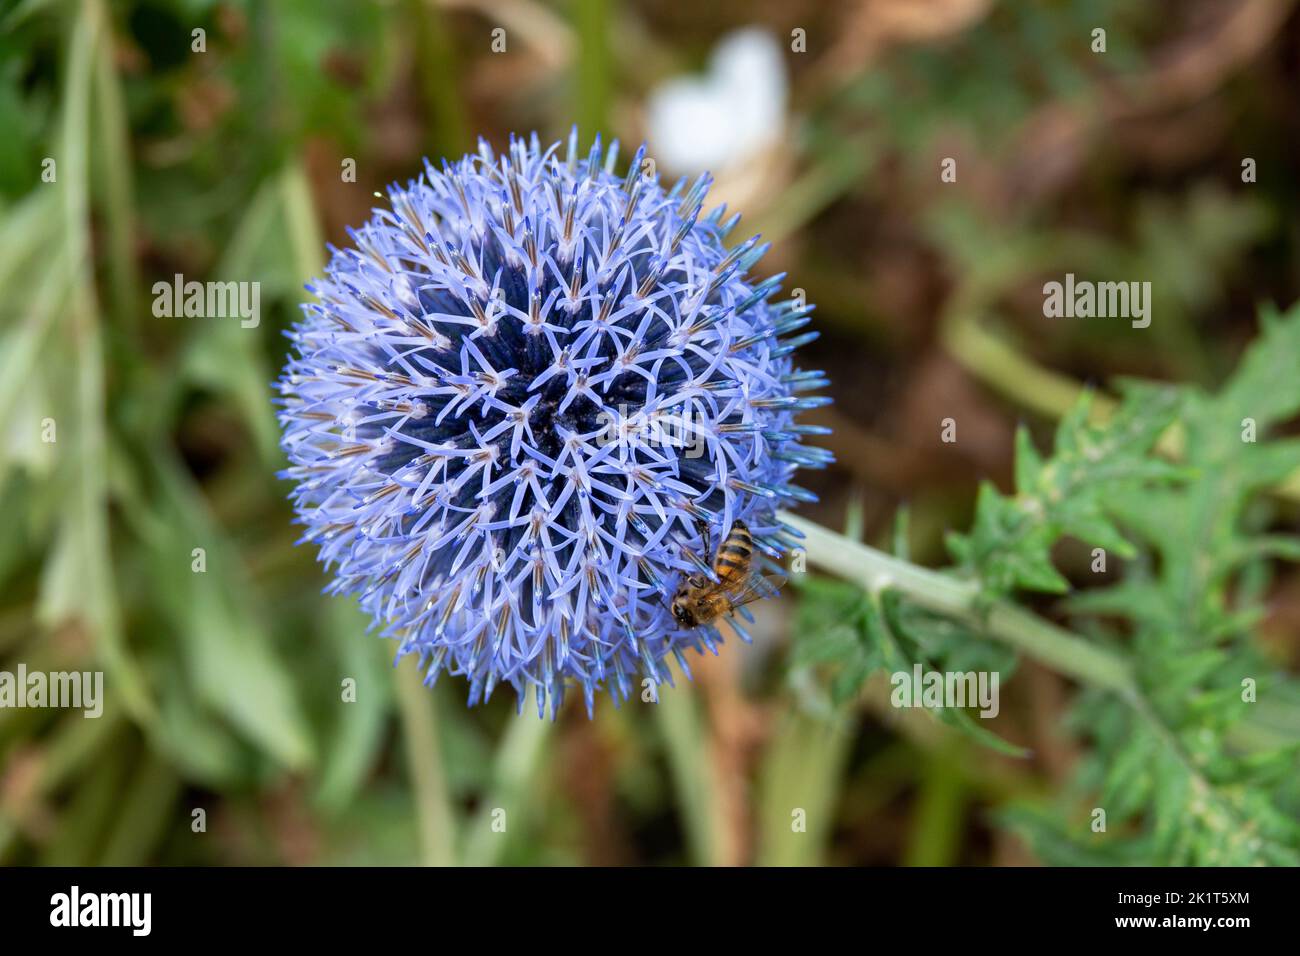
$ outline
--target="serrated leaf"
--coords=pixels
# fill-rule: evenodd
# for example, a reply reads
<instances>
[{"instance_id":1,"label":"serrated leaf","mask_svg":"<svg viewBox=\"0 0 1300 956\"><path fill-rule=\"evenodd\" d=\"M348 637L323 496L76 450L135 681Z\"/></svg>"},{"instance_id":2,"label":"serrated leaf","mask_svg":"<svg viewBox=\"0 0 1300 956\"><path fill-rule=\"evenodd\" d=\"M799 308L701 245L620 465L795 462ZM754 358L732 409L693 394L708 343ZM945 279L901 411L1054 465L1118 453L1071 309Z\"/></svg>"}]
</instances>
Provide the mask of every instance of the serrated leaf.
<instances>
[{"instance_id":1,"label":"serrated leaf","mask_svg":"<svg viewBox=\"0 0 1300 956\"><path fill-rule=\"evenodd\" d=\"M1029 431L1023 424L1017 428L1015 442L1015 481L1017 489L1029 489L1037 486L1043 467L1043 461L1033 444Z\"/></svg>"}]
</instances>

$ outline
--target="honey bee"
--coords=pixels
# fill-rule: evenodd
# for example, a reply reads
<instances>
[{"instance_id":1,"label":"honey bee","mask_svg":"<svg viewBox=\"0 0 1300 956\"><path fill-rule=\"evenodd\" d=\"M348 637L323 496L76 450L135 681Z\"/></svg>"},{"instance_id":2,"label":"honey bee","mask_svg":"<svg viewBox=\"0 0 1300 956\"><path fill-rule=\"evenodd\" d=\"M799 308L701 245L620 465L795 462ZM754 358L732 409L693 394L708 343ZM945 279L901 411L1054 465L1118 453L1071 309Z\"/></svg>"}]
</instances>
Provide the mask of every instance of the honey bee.
<instances>
[{"instance_id":1,"label":"honey bee","mask_svg":"<svg viewBox=\"0 0 1300 956\"><path fill-rule=\"evenodd\" d=\"M750 602L774 595L785 578L778 575L766 576L753 569L754 542L745 522L736 519L727 538L721 542L711 564L716 582L701 573L688 576L679 587L672 601L671 612L676 623L684 630L709 624ZM705 553L710 553L708 525L702 525Z\"/></svg>"}]
</instances>

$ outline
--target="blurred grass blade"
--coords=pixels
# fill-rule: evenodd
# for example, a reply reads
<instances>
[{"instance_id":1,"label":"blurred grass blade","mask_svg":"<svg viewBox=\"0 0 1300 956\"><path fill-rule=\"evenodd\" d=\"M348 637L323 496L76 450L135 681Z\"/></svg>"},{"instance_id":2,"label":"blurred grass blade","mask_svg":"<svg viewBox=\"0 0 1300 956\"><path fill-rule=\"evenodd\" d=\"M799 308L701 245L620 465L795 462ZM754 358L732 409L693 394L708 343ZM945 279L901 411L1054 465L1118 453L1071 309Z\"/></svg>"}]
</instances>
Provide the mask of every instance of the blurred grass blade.
<instances>
[{"instance_id":1,"label":"blurred grass blade","mask_svg":"<svg viewBox=\"0 0 1300 956\"><path fill-rule=\"evenodd\" d=\"M471 866L491 866L499 862L507 846L507 841L517 835L521 824L527 819L530 799L535 802L537 798L528 796L528 788L540 764L554 728L554 720L536 717L536 698L530 688L523 702L521 713L512 719L498 747L493 765L493 783L479 810L467 827L462 863ZM506 812L507 829L503 833L493 830L494 814L498 809Z\"/></svg>"},{"instance_id":2,"label":"blurred grass blade","mask_svg":"<svg viewBox=\"0 0 1300 956\"><path fill-rule=\"evenodd\" d=\"M445 12L436 0L408 0L416 41L416 60L425 108L429 111L437 148L445 156L458 156L469 144L462 107L456 65L457 56L445 20Z\"/></svg>"},{"instance_id":3,"label":"blurred grass blade","mask_svg":"<svg viewBox=\"0 0 1300 956\"><path fill-rule=\"evenodd\" d=\"M835 814L835 803L853 735L852 726L845 713L824 720L796 711L783 719L767 751L760 774L758 809L758 864L765 866L813 866L821 864Z\"/></svg>"},{"instance_id":4,"label":"blurred grass blade","mask_svg":"<svg viewBox=\"0 0 1300 956\"><path fill-rule=\"evenodd\" d=\"M98 131L98 168L104 187L104 213L107 237L106 245L114 315L126 330L134 330L138 324L135 298L138 288L134 243L134 221L131 176L133 167L129 146L128 122L114 60L114 47L109 18L101 0L94 0L94 11L102 24L95 63L95 118Z\"/></svg>"},{"instance_id":5,"label":"blurred grass blade","mask_svg":"<svg viewBox=\"0 0 1300 956\"><path fill-rule=\"evenodd\" d=\"M400 661L396 669L397 693L400 706L421 845L420 863L430 866L449 866L454 864L455 823L449 799L435 713L435 698L423 684L421 670L416 659L410 655Z\"/></svg>"},{"instance_id":6,"label":"blurred grass blade","mask_svg":"<svg viewBox=\"0 0 1300 956\"><path fill-rule=\"evenodd\" d=\"M314 761L314 743L287 665L278 658L257 613L256 593L240 572L238 552L212 520L203 499L181 467L165 455L155 459L160 497L151 540L152 578L167 597L166 609L186 651L185 662L194 693L288 770L302 770ZM198 573L192 570L193 548L203 548L206 570Z\"/></svg>"},{"instance_id":7,"label":"blurred grass blade","mask_svg":"<svg viewBox=\"0 0 1300 956\"><path fill-rule=\"evenodd\" d=\"M181 363L182 376L187 382L215 390L230 399L251 431L262 462L276 461L279 434L271 401L271 373L262 348L264 331L261 326L245 328L238 318L211 318L202 320L189 341ZM280 183L272 177L261 185L242 217L213 273L213 281L259 282L259 308L264 315L273 299L286 288L295 269L288 255L289 247L278 227L284 216Z\"/></svg>"},{"instance_id":8,"label":"blurred grass blade","mask_svg":"<svg viewBox=\"0 0 1300 956\"><path fill-rule=\"evenodd\" d=\"M663 737L677 800L679 818L684 829L691 860L694 864L708 866L721 865L725 859L725 821L721 819L721 810L715 795L715 787L704 720L698 712L695 684L682 678L675 688L663 688L657 703L653 705L656 719Z\"/></svg>"},{"instance_id":9,"label":"blurred grass blade","mask_svg":"<svg viewBox=\"0 0 1300 956\"><path fill-rule=\"evenodd\" d=\"M292 254L292 260L298 281L295 291L300 299L303 294L302 284L323 268L325 244L317 217L308 179L301 163L296 162L286 166L280 176L280 188L285 226Z\"/></svg>"},{"instance_id":10,"label":"blurred grass blade","mask_svg":"<svg viewBox=\"0 0 1300 956\"><path fill-rule=\"evenodd\" d=\"M922 781L919 803L914 814L904 864L910 866L955 866L960 845L964 806L964 783L959 769L960 754L953 746L929 752Z\"/></svg>"},{"instance_id":11,"label":"blurred grass blade","mask_svg":"<svg viewBox=\"0 0 1300 956\"><path fill-rule=\"evenodd\" d=\"M115 825L98 865L115 867L144 865L150 861L152 853L176 818L176 805L181 792L181 782L172 769L154 751L145 751L135 770L130 786L115 810Z\"/></svg>"},{"instance_id":12,"label":"blurred grass blade","mask_svg":"<svg viewBox=\"0 0 1300 956\"><path fill-rule=\"evenodd\" d=\"M338 651L342 676L356 680L356 701L340 705L339 717L330 736L332 744L321 756L322 764L315 802L328 813L338 813L344 810L359 792L380 756L387 717L392 706L394 674L391 664L394 646L389 642L375 640L367 635L367 619L353 601L332 600L321 609L322 629ZM339 693L334 693L333 701L339 700Z\"/></svg>"},{"instance_id":13,"label":"blurred grass blade","mask_svg":"<svg viewBox=\"0 0 1300 956\"><path fill-rule=\"evenodd\" d=\"M576 107L575 113L581 131L590 137L598 133L609 135L608 124L609 101L612 85L609 28L610 7L607 0L572 0L579 44L579 53L574 80Z\"/></svg>"},{"instance_id":14,"label":"blurred grass blade","mask_svg":"<svg viewBox=\"0 0 1300 956\"><path fill-rule=\"evenodd\" d=\"M89 150L91 67L102 24L95 5L88 0L74 26L69 49L69 72L61 132L64 241L73 290L68 314L70 337L76 347L77 453L73 504L69 511L70 529L77 539L73 554L81 562L76 600L92 628L110 676L126 707L138 721L153 722L157 714L140 671L126 649L116 600L108 526L108 491L104 463L107 458L103 340L90 262L89 211Z\"/></svg>"}]
</instances>

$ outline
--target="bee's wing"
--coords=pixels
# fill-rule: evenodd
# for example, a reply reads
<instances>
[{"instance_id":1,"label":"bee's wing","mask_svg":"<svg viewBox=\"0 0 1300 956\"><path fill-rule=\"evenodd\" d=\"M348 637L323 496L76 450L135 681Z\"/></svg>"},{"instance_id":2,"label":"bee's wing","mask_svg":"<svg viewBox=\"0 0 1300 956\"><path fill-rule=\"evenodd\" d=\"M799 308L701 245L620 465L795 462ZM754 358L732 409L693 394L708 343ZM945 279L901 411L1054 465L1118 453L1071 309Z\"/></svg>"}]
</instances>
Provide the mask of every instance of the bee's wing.
<instances>
[{"instance_id":1,"label":"bee's wing","mask_svg":"<svg viewBox=\"0 0 1300 956\"><path fill-rule=\"evenodd\" d=\"M727 592L727 598L735 608L755 601L776 596L787 580L785 575L778 573L765 574L758 572L753 572L737 585Z\"/></svg>"}]
</instances>

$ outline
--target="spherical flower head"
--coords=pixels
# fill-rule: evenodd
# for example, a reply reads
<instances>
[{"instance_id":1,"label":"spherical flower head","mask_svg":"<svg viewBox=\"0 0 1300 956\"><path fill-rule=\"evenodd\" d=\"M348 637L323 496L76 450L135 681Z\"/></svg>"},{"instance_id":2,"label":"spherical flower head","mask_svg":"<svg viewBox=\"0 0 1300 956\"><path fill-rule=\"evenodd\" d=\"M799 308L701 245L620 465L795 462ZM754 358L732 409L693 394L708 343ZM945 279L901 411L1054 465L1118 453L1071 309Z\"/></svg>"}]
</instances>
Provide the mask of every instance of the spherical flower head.
<instances>
[{"instance_id":1,"label":"spherical flower head","mask_svg":"<svg viewBox=\"0 0 1300 956\"><path fill-rule=\"evenodd\" d=\"M377 209L344 250L337 248L291 336L295 348L280 382L280 419L297 515L334 577L327 591L353 593L404 654L419 654L430 685L443 669L468 679L470 704L486 699L501 682L557 711L569 687L581 687L589 715L597 692L608 687L617 702L670 678L668 655L689 675L685 651L715 651L722 638L714 623L683 630L669 609L682 580L713 581L713 548L742 520L754 539L754 570L779 559L797 536L775 514L780 505L813 497L790 482L796 467L824 465L829 455L800 441L822 429L794 424L797 411L826 401L800 394L825 384L820 372L795 371L789 354L815 332L786 337L809 322L802 296L774 303L781 276L755 283L746 274L764 251L755 238L728 249L723 241L738 219L720 208L701 216L709 179L662 190L641 147L625 176L616 175L617 144L579 156L575 131L566 151L517 138L500 157L481 141L479 152L387 191L390 209Z\"/></svg>"}]
</instances>

